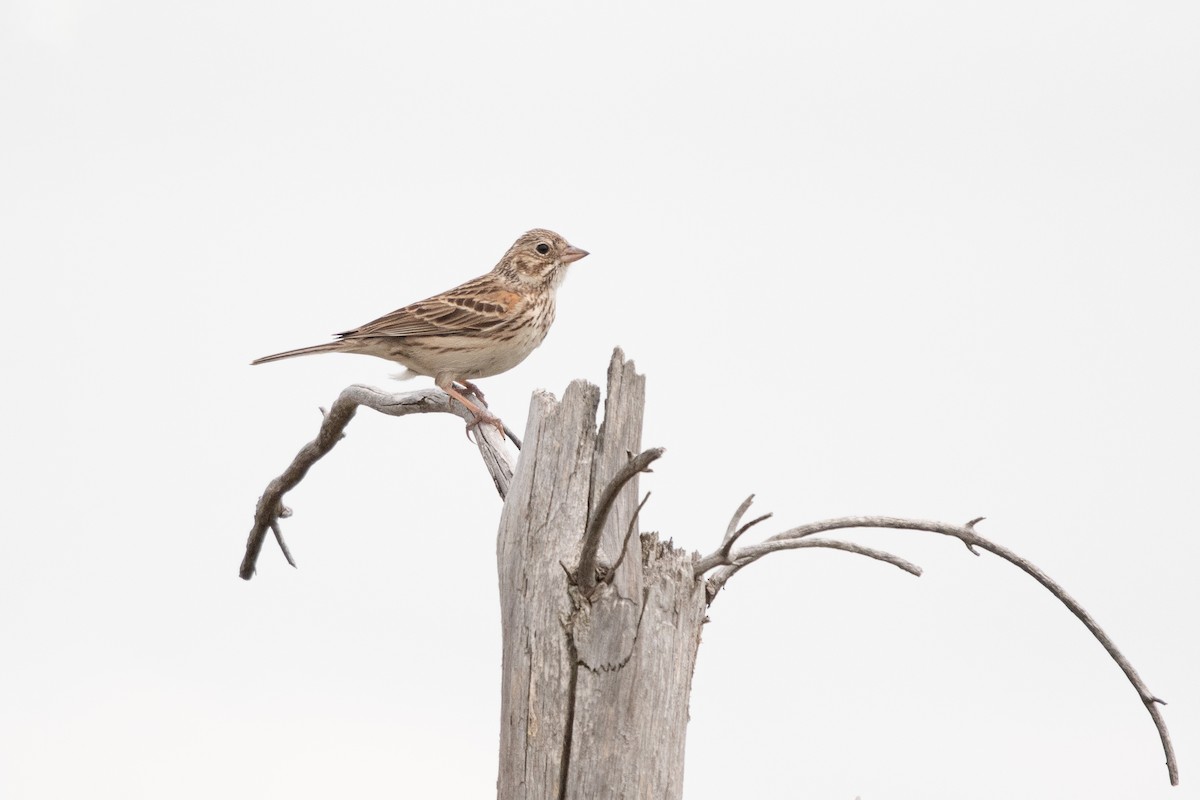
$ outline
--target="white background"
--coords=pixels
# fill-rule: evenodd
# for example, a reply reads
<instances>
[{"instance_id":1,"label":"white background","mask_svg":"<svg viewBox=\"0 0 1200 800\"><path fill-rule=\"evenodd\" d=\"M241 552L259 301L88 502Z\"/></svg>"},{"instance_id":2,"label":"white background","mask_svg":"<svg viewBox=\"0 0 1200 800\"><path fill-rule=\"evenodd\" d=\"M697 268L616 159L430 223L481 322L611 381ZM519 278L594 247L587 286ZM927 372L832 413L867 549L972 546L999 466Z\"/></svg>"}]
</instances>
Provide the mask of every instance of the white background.
<instances>
[{"instance_id":1,"label":"white background","mask_svg":"<svg viewBox=\"0 0 1200 800\"><path fill-rule=\"evenodd\" d=\"M1200 653L1197 638L1200 187L1200 7L1191 2L485 3L6 1L0 6L0 320L4 326L0 546L0 796L7 798L493 797L500 657L493 538L500 503L455 417L393 419L362 411L343 442L288 499L296 514L284 527L301 568L293 572L269 542L252 583L235 577L256 496L318 427L318 409L354 381L400 389L385 361L334 355L250 368L252 357L311 343L488 270L522 230L550 226L593 254L572 268L549 340L517 370L483 382L493 409L521 429L532 388L560 392L576 376L602 383L612 346L621 345L649 377L645 445L663 445L643 523L684 547L709 552L746 494L777 516L761 532L843 514L893 514L958 522L986 514L981 530L1047 569L1095 615L1162 698L1180 758L1183 786L1170 790L1153 724L1119 670L1066 610L1015 568L931 534L877 532L854 536L923 564L923 578L841 552L779 554L741 574L712 608L695 676L685 794L690 798L1196 798Z\"/></svg>"}]
</instances>

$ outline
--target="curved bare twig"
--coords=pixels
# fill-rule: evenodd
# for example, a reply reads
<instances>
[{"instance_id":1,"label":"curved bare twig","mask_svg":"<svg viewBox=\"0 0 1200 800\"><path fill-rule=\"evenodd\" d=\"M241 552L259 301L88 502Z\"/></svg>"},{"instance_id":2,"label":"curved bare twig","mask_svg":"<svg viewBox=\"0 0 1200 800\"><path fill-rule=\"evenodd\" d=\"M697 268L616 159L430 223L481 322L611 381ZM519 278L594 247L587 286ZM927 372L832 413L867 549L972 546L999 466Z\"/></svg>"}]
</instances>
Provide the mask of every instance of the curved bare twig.
<instances>
[{"instance_id":1,"label":"curved bare twig","mask_svg":"<svg viewBox=\"0 0 1200 800\"><path fill-rule=\"evenodd\" d=\"M990 552L1017 567L1032 577L1069 609L1087 628L1121 669L1137 693L1155 724L1163 749L1171 785L1178 785L1178 769L1171 741L1159 706L1167 704L1151 692L1128 660L1111 639L1091 616L1070 594L1035 565L1007 548L982 537L974 528L983 518L976 518L962 526L932 521L887 517L861 516L830 519L799 526L771 537L758 545L742 548L730 554L732 562L716 572L708 581L709 603L733 575L745 566L769 552L789 548L782 546L791 542L793 547L800 547L803 541L833 541L808 539L818 533L856 528L884 528L932 532L958 539L974 554L979 555L977 548Z\"/></svg>"},{"instance_id":2,"label":"curved bare twig","mask_svg":"<svg viewBox=\"0 0 1200 800\"><path fill-rule=\"evenodd\" d=\"M360 405L389 415L400 416L416 413L451 413L471 423L475 418L471 411L439 389L434 388L404 393L389 393L364 385L353 385L343 390L328 412L324 412L321 426L315 439L302 447L286 470L269 484L257 503L253 528L248 537L245 554L239 572L241 578L248 580L253 576L257 560L268 531L273 532L289 563L295 565L280 531L278 521L292 513L282 502L283 496L301 482L312 465L329 452L344 435L344 431ZM506 496L513 473L514 459L504 442L503 436L492 425L480 425L475 428L475 441L502 500Z\"/></svg>"},{"instance_id":3,"label":"curved bare twig","mask_svg":"<svg viewBox=\"0 0 1200 800\"><path fill-rule=\"evenodd\" d=\"M624 485L640 472L647 471L648 466L665 452L665 448L650 448L631 458L617 473L606 486L588 523L581 550L579 564L576 572L578 585L583 596L589 597L596 586L596 560L598 553L603 529L612 506Z\"/></svg>"},{"instance_id":4,"label":"curved bare twig","mask_svg":"<svg viewBox=\"0 0 1200 800\"><path fill-rule=\"evenodd\" d=\"M728 523L725 535L723 540L723 544L728 542L733 538L736 531L742 518L754 500L755 495L751 493L736 510Z\"/></svg>"},{"instance_id":5,"label":"curved bare twig","mask_svg":"<svg viewBox=\"0 0 1200 800\"><path fill-rule=\"evenodd\" d=\"M918 577L923 573L920 566L885 551L850 542L814 537L802 539L769 540L758 544L745 547L738 550L735 564L739 570L770 553L788 549L821 548L835 549L861 555L893 565L906 572ZM722 584L715 584L715 576L709 587L710 595L714 596L720 589Z\"/></svg>"}]
</instances>

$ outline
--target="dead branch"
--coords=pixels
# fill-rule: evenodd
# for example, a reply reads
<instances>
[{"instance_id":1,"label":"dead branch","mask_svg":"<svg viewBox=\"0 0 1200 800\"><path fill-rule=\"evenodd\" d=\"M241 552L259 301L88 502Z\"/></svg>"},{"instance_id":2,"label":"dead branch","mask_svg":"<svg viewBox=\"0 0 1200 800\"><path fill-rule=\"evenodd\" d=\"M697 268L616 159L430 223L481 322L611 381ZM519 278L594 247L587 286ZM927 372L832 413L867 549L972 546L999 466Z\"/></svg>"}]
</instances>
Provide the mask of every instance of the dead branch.
<instances>
[{"instance_id":1,"label":"dead branch","mask_svg":"<svg viewBox=\"0 0 1200 800\"><path fill-rule=\"evenodd\" d=\"M736 565L740 569L770 553L789 549L820 548L835 549L864 556L890 564L918 577L922 574L922 568L904 559L884 551L850 542L815 537L807 539L791 539L765 542L743 548L738 551Z\"/></svg>"},{"instance_id":2,"label":"dead branch","mask_svg":"<svg viewBox=\"0 0 1200 800\"><path fill-rule=\"evenodd\" d=\"M291 511L282 502L284 495L301 482L313 464L328 453L344 435L344 431L360 405L389 415L400 416L417 413L451 413L469 422L475 421L473 413L439 389L433 388L403 393L389 393L363 385L353 385L343 390L329 411L325 412L316 438L301 448L285 471L269 483L257 504L253 526L248 538L244 557L239 572L241 578L248 580L254 575L257 560L268 531L272 531L290 565L296 566L279 529L279 520L291 515ZM493 426L484 424L474 427L476 444L501 498L506 496L513 475L514 459L502 436Z\"/></svg>"},{"instance_id":3,"label":"dead branch","mask_svg":"<svg viewBox=\"0 0 1200 800\"><path fill-rule=\"evenodd\" d=\"M698 579L707 571L717 566L733 564L730 558L730 552L737 539L753 526L772 517L771 513L763 515L739 527L739 523L753 501L755 495L751 494L739 507L731 518L727 526L726 532L720 548L713 553L697 560L695 568L695 574Z\"/></svg>"},{"instance_id":4,"label":"dead branch","mask_svg":"<svg viewBox=\"0 0 1200 800\"><path fill-rule=\"evenodd\" d=\"M696 560L696 578L701 578L709 569L722 566L706 583L710 604L731 577L744 567L770 552L803 547L802 542L820 542L814 546L833 547L877 558L919 575L920 568L889 554L856 546L846 547L846 543L833 540L807 538L824 532L857 528L881 528L932 532L958 539L975 555L980 555L977 548L985 550L1016 566L1037 581L1070 610L1087 628L1126 675L1153 720L1161 741L1171 784L1178 785L1178 769L1170 737L1158 706L1167 704L1151 692L1128 660L1086 610L1058 584L1032 563L1010 550L979 535L974 528L983 518L976 518L963 525L888 517L864 516L836 518L802 525L768 538L760 543L729 552L724 543L715 554ZM738 509L734 519L738 521L749 505L750 498Z\"/></svg>"},{"instance_id":5,"label":"dead branch","mask_svg":"<svg viewBox=\"0 0 1200 800\"><path fill-rule=\"evenodd\" d=\"M601 535L610 510L620 491L634 476L641 472L647 471L648 466L665 452L665 448L651 448L630 459L617 473L605 488L589 521L584 538L578 567L576 572L579 589L584 597L589 597L596 586L596 560L600 544Z\"/></svg>"}]
</instances>

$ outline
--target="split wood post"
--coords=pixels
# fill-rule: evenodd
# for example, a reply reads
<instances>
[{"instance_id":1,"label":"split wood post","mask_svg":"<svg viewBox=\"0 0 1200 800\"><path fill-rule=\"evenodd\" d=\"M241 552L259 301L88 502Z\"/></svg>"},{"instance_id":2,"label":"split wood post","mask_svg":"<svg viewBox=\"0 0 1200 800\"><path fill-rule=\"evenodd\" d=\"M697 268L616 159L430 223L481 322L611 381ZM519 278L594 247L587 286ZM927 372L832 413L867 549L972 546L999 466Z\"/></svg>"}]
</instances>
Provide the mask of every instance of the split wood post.
<instances>
[{"instance_id":1,"label":"split wood post","mask_svg":"<svg viewBox=\"0 0 1200 800\"><path fill-rule=\"evenodd\" d=\"M502 800L544 800L548 798L650 798L668 800L681 797L688 707L692 675L706 607L704 583L696 578L694 556L650 535L629 537L638 505L637 475L624 484L604 521L596 566L599 580L581 580L578 569L584 536L602 495L620 470L640 451L645 381L618 349L610 363L604 421L597 431L598 388L580 380L571 383L560 402L547 392L533 395L523 447L502 513L497 550L503 631L503 689L498 797Z\"/></svg>"}]
</instances>

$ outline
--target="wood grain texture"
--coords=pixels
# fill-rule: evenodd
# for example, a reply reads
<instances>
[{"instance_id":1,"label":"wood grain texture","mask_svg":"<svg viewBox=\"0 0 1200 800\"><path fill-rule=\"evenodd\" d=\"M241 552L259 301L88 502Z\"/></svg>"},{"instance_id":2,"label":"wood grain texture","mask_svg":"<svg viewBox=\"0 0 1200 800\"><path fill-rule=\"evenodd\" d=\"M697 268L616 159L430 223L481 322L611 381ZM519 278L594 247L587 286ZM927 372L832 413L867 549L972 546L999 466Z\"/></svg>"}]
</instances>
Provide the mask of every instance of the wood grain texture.
<instances>
[{"instance_id":1,"label":"wood grain texture","mask_svg":"<svg viewBox=\"0 0 1200 800\"><path fill-rule=\"evenodd\" d=\"M596 666L580 662L576 686L573 740L565 797L592 798L637 798L669 800L681 797L691 681L706 609L704 586L693 577L694 556L647 533L637 563L641 569L644 588L641 617L634 624L631 648L615 663ZM609 629L626 623L622 615L612 613L602 597L601 602L578 608L572 630L590 629L590 636L606 642L624 638L629 632Z\"/></svg>"},{"instance_id":2,"label":"wood grain texture","mask_svg":"<svg viewBox=\"0 0 1200 800\"><path fill-rule=\"evenodd\" d=\"M578 380L569 386L561 403L547 393L536 393L532 399L526 435L502 515L498 539L498 558L503 638L499 797L539 799L559 797L576 661L563 625L573 609L567 589L566 569L577 557L580 538L586 525L599 390L594 386Z\"/></svg>"},{"instance_id":3,"label":"wood grain texture","mask_svg":"<svg viewBox=\"0 0 1200 800\"><path fill-rule=\"evenodd\" d=\"M665 800L681 797L685 739L692 674L707 602L703 584L694 574L695 556L660 542L651 534L630 538L629 552L609 581L585 598L573 579L582 538L597 499L613 476L640 448L645 381L618 349L610 365L604 424L595 431L598 389L582 382L572 383L560 403L545 392L534 396L524 443L501 520L498 553L503 630L503 689L498 797L503 798L651 798ZM623 488L603 529L599 564L609 568L617 562L638 503L637 478Z\"/></svg>"}]
</instances>

